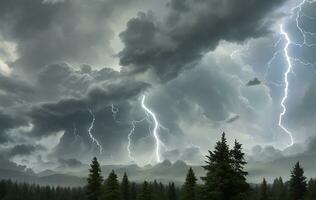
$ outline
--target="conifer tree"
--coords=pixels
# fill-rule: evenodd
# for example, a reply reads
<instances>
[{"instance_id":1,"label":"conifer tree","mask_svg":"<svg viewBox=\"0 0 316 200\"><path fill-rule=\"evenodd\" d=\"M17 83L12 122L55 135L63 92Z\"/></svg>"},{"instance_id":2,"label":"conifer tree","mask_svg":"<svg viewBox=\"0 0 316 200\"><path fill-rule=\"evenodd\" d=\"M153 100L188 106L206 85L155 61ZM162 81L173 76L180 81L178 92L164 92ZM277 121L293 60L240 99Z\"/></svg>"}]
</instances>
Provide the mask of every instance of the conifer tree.
<instances>
[{"instance_id":1,"label":"conifer tree","mask_svg":"<svg viewBox=\"0 0 316 200\"><path fill-rule=\"evenodd\" d=\"M129 200L130 198L130 187L128 178L126 173L124 173L124 174L121 185L121 199L124 200Z\"/></svg>"},{"instance_id":2,"label":"conifer tree","mask_svg":"<svg viewBox=\"0 0 316 200\"><path fill-rule=\"evenodd\" d=\"M259 200L266 200L270 199L268 197L268 186L265 178L264 178L260 188L260 193Z\"/></svg>"},{"instance_id":3,"label":"conifer tree","mask_svg":"<svg viewBox=\"0 0 316 200\"><path fill-rule=\"evenodd\" d=\"M136 184L133 182L131 185L130 200L136 200L137 196L137 193Z\"/></svg>"},{"instance_id":4,"label":"conifer tree","mask_svg":"<svg viewBox=\"0 0 316 200\"><path fill-rule=\"evenodd\" d=\"M102 186L103 178L101 174L101 169L96 157L94 157L90 166L88 179L87 180L88 184L86 186L86 195L88 200L98 200L99 196L100 197Z\"/></svg>"},{"instance_id":5,"label":"conifer tree","mask_svg":"<svg viewBox=\"0 0 316 200\"><path fill-rule=\"evenodd\" d=\"M235 194L234 199L237 200L242 200L246 199L250 187L246 181L246 175L248 175L248 173L244 170L244 166L245 166L247 162L245 160L244 155L245 155L242 151L242 145L235 140L234 147L231 151L232 167L234 172L234 176L232 180L233 181L232 190L231 192Z\"/></svg>"},{"instance_id":6,"label":"conifer tree","mask_svg":"<svg viewBox=\"0 0 316 200\"><path fill-rule=\"evenodd\" d=\"M149 200L153 199L151 197L151 192L149 183L146 181L145 180L142 186L142 190L140 195L138 199L141 200Z\"/></svg>"},{"instance_id":7,"label":"conifer tree","mask_svg":"<svg viewBox=\"0 0 316 200\"><path fill-rule=\"evenodd\" d=\"M104 190L102 195L101 200L118 200L120 199L120 195L119 184L117 179L117 175L115 173L113 169L112 171L109 175L107 179L105 180L104 185Z\"/></svg>"},{"instance_id":8,"label":"conifer tree","mask_svg":"<svg viewBox=\"0 0 316 200\"><path fill-rule=\"evenodd\" d=\"M207 172L205 177L201 177L204 182L205 192L205 199L224 200L231 200L236 195L232 192L233 184L232 180L235 175L232 165L231 153L227 144L227 139L226 141L225 133L223 133L220 141L217 142L214 151L209 151L209 155L205 157L207 157L206 165L203 167Z\"/></svg>"},{"instance_id":9,"label":"conifer tree","mask_svg":"<svg viewBox=\"0 0 316 200\"><path fill-rule=\"evenodd\" d=\"M276 178L273 183L272 187L272 191L271 191L273 198L273 200L284 200L288 197L287 196L286 186L285 186L281 177L277 178Z\"/></svg>"},{"instance_id":10,"label":"conifer tree","mask_svg":"<svg viewBox=\"0 0 316 200\"><path fill-rule=\"evenodd\" d=\"M300 165L298 161L291 172L291 176L289 184L290 194L292 200L303 200L306 192L306 188L307 184L306 182L306 178L304 175L304 171L302 167Z\"/></svg>"},{"instance_id":11,"label":"conifer tree","mask_svg":"<svg viewBox=\"0 0 316 200\"><path fill-rule=\"evenodd\" d=\"M196 198L196 182L197 180L193 171L191 167L188 171L185 182L183 188L183 200L195 200Z\"/></svg>"},{"instance_id":12,"label":"conifer tree","mask_svg":"<svg viewBox=\"0 0 316 200\"><path fill-rule=\"evenodd\" d=\"M307 193L306 196L306 200L315 200L316 198L316 183L315 179L310 179L310 181L308 183Z\"/></svg>"},{"instance_id":13,"label":"conifer tree","mask_svg":"<svg viewBox=\"0 0 316 200\"><path fill-rule=\"evenodd\" d=\"M176 190L174 182L170 183L169 182L168 191L168 200L176 200L177 198L176 194Z\"/></svg>"}]
</instances>

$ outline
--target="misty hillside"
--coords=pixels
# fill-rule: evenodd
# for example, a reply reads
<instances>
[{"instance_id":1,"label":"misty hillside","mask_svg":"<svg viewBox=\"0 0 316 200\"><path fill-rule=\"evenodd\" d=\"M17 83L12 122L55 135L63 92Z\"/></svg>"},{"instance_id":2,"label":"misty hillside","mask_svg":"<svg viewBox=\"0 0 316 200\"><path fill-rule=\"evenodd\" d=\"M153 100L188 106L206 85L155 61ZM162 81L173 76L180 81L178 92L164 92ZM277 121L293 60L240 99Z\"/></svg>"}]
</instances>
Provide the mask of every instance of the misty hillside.
<instances>
[{"instance_id":1,"label":"misty hillside","mask_svg":"<svg viewBox=\"0 0 316 200\"><path fill-rule=\"evenodd\" d=\"M140 182L144 180L152 181L156 180L163 183L167 183L173 181L179 185L184 182L187 171L190 166L183 161L178 161L173 163L166 159L165 161L156 165L148 165L141 167L135 164L127 165L102 165L101 168L104 177L107 177L111 170L115 170L115 171L120 179L123 175L125 171L128 174L131 181ZM0 169L0 179L10 179L22 182L37 183L41 185L77 186L83 186L86 182L85 178L88 173L89 165L84 165L77 168L62 169L66 172L50 170L45 170L39 173L34 173L31 171L23 171L7 169ZM251 162L247 164L246 168L249 172L248 181L252 183L256 183L261 182L263 177L267 178L268 181L272 181L274 177L282 176L286 181L289 177L290 172L288 171L298 159L304 167L307 176L311 177L316 175L313 170L316 165L316 160L314 155L307 155L303 157L299 156L285 157L268 162ZM198 178L205 175L204 169L200 166L192 166Z\"/></svg>"}]
</instances>

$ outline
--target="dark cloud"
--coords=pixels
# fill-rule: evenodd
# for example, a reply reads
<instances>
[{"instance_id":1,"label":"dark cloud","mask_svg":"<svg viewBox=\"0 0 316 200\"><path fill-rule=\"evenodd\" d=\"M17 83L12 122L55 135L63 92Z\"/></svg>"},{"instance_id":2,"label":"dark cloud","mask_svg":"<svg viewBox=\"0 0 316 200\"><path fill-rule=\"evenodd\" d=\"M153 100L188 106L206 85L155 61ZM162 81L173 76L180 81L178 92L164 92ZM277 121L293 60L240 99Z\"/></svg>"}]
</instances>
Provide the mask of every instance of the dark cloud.
<instances>
[{"instance_id":1,"label":"dark cloud","mask_svg":"<svg viewBox=\"0 0 316 200\"><path fill-rule=\"evenodd\" d=\"M227 1L223 1L219 0L215 1L210 0L197 2L193 0L180 1L178 0L171 0L167 7L169 13L163 21L158 21L151 12L146 13L140 12L137 17L130 20L127 24L127 29L119 35L125 45L124 49L119 53L120 61L121 65L131 67L134 72L145 71L150 68L158 75L161 80L168 80L176 76L182 71L191 67L198 62L205 53L216 48L221 39L234 42L240 42L253 37L258 37L265 34L269 31L269 26L272 22L265 19L265 16L286 0L270 0L264 1L258 0L245 2L241 0Z\"/></svg>"},{"instance_id":2,"label":"dark cloud","mask_svg":"<svg viewBox=\"0 0 316 200\"><path fill-rule=\"evenodd\" d=\"M17 164L7 159L2 156L0 156L0 169L5 169L17 171L23 171L25 172L27 168L26 167L26 166L21 165L17 165Z\"/></svg>"},{"instance_id":3,"label":"dark cloud","mask_svg":"<svg viewBox=\"0 0 316 200\"><path fill-rule=\"evenodd\" d=\"M61 158L57 161L59 162L61 166L59 167L81 167L83 165L82 162L81 162L78 160L73 158L69 159L63 159Z\"/></svg>"},{"instance_id":4,"label":"dark cloud","mask_svg":"<svg viewBox=\"0 0 316 200\"><path fill-rule=\"evenodd\" d=\"M262 84L261 83L261 81L256 77L253 79L248 81L246 85L249 86L253 86Z\"/></svg>"},{"instance_id":5,"label":"dark cloud","mask_svg":"<svg viewBox=\"0 0 316 200\"><path fill-rule=\"evenodd\" d=\"M59 1L55 3L46 3L41 0L26 1L14 0L5 0L0 2L0 22L1 28L0 33L6 39L18 43L17 50L19 57L17 61L12 63L25 73L31 74L38 69L48 64L64 61L74 63L87 63L102 66L115 54L111 48L110 41L114 35L109 21L114 13L123 5L128 5L130 1L121 0L117 1L108 0L88 2L81 0L71 0Z\"/></svg>"},{"instance_id":6,"label":"dark cloud","mask_svg":"<svg viewBox=\"0 0 316 200\"><path fill-rule=\"evenodd\" d=\"M1 103L0 107L6 107L19 104L25 102L23 101L28 101L32 99L32 94L34 94L35 90L35 89L31 84L17 76L9 76L11 77L4 76L0 74L0 103Z\"/></svg>"},{"instance_id":7,"label":"dark cloud","mask_svg":"<svg viewBox=\"0 0 316 200\"><path fill-rule=\"evenodd\" d=\"M27 125L26 124L25 118L24 120L23 117L15 116L7 114L1 111L0 112L0 143L4 143L9 141L11 140L8 134L6 133L11 129L13 129L23 125Z\"/></svg>"},{"instance_id":8,"label":"dark cloud","mask_svg":"<svg viewBox=\"0 0 316 200\"><path fill-rule=\"evenodd\" d=\"M20 144L15 146L10 150L9 155L10 157L19 156L24 156L29 155L33 153L38 150L44 150L45 148L43 146L37 145L36 146L27 144Z\"/></svg>"},{"instance_id":9,"label":"dark cloud","mask_svg":"<svg viewBox=\"0 0 316 200\"><path fill-rule=\"evenodd\" d=\"M37 106L35 106L30 110L29 115L34 125L33 133L37 135L43 135L67 129L68 128L73 127L73 124L85 124L87 127L91 120L91 116L88 112L90 108L93 112L100 112L113 103L119 104L119 103L136 97L149 86L148 84L127 80L122 82L112 83L106 83L103 85L94 87L89 90L88 93L81 98L66 98L53 103L43 103Z\"/></svg>"}]
</instances>

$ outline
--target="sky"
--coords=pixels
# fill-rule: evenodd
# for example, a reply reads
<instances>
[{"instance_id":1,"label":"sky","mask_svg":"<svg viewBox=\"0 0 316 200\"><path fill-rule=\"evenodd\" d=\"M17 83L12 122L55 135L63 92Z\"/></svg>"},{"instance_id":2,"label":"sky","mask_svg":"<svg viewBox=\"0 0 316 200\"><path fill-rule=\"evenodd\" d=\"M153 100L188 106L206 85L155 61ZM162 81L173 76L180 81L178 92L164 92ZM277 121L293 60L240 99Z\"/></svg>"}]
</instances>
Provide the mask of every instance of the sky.
<instances>
[{"instance_id":1,"label":"sky","mask_svg":"<svg viewBox=\"0 0 316 200\"><path fill-rule=\"evenodd\" d=\"M316 152L315 138L316 102L316 60L316 2L312 0L165 0L161 1L149 0L2 0L0 7L0 162L24 166L35 171L56 167L67 162L88 163L94 155L104 164L124 164L135 163L141 165L154 164L167 159L173 161L182 160L190 164L202 164L206 152L213 147L224 131L231 145L236 138L243 145L244 151L253 159L269 159L280 154L285 155L312 152Z\"/></svg>"}]
</instances>

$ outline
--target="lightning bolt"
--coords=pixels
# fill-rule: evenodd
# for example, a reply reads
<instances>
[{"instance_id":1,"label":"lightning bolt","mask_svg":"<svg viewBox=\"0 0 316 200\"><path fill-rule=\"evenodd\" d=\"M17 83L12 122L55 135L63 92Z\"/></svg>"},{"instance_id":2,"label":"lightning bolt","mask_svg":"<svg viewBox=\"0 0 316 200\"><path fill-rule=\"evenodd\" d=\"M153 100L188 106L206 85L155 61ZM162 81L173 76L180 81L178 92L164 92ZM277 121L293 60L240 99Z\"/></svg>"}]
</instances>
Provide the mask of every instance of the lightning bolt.
<instances>
[{"instance_id":1,"label":"lightning bolt","mask_svg":"<svg viewBox=\"0 0 316 200\"><path fill-rule=\"evenodd\" d=\"M131 124L132 127L129 133L128 134L128 142L127 146L128 156L131 160L135 160L135 159L132 155L131 151L131 147L132 139L131 138L135 131L136 125L138 123L140 123L144 121L145 120L147 119L145 118L142 119L137 121L135 120L132 121Z\"/></svg>"},{"instance_id":2,"label":"lightning bolt","mask_svg":"<svg viewBox=\"0 0 316 200\"><path fill-rule=\"evenodd\" d=\"M93 135L91 132L94 126L95 119L95 115L93 113L91 109L89 109L89 111L92 117L92 120L90 125L88 129L88 133L90 138L92 141L92 143L94 143L98 146L100 154L102 154L103 149L99 142Z\"/></svg>"},{"instance_id":3,"label":"lightning bolt","mask_svg":"<svg viewBox=\"0 0 316 200\"><path fill-rule=\"evenodd\" d=\"M292 58L289 53L289 47L291 44L295 45L299 47L304 47L302 46L311 47L316 45L316 44L312 44L307 42L307 36L309 36L315 39L316 39L316 34L308 31L305 31L301 25L300 24L300 18L303 16L309 17L306 15L304 15L302 10L303 6L307 3L311 4L316 2L316 0L302 0L299 4L291 9L291 14L290 18L296 17L295 18L296 28L298 29L303 38L303 39L302 43L296 43L292 42L290 38L288 33L284 30L284 26L282 23L280 26L280 33L284 38L286 42L283 51L286 60L287 66L287 68L284 74L284 81L285 85L284 90L284 95L282 99L280 104L282 108L282 110L279 115L279 118L278 125L285 133L289 135L290 139L290 146L294 145L294 141L292 133L283 125L283 119L287 111L287 108L285 104L286 100L288 99L289 81L288 77L290 72L292 72L293 68L293 64L292 61L311 67L314 71L316 74L315 67L315 63L304 62L297 58Z\"/></svg>"},{"instance_id":4,"label":"lightning bolt","mask_svg":"<svg viewBox=\"0 0 316 200\"><path fill-rule=\"evenodd\" d=\"M154 138L156 142L156 150L155 148L156 160L157 162L161 162L160 147L162 145L164 145L162 141L161 141L159 137L158 130L160 126L159 121L157 119L156 114L145 105L145 99L146 99L145 95L142 96L141 105L142 107L147 114L150 115L154 123L154 127L152 131Z\"/></svg>"},{"instance_id":5,"label":"lightning bolt","mask_svg":"<svg viewBox=\"0 0 316 200\"><path fill-rule=\"evenodd\" d=\"M155 154L156 160L157 162L161 162L160 150L160 146L165 147L165 144L160 140L158 132L159 128L160 128L169 132L169 129L161 125L158 121L156 116L154 112L148 108L145 104L145 96L142 96L141 106L144 110L146 114L147 115L143 118L139 120L133 120L130 122L122 122L117 120L116 118L119 111L119 109L113 104L111 104L111 110L114 121L120 124L128 124L132 127L131 128L127 136L128 143L126 148L127 150L128 156L133 162L135 159L132 154L132 135L135 133L136 125L146 120L149 124L153 124L153 131L149 126L149 132L153 135L156 142Z\"/></svg>"},{"instance_id":6,"label":"lightning bolt","mask_svg":"<svg viewBox=\"0 0 316 200\"><path fill-rule=\"evenodd\" d=\"M291 41L287 33L287 32L284 31L283 26L282 24L280 27L280 31L281 35L283 35L286 41L286 43L283 50L284 51L284 55L286 59L287 65L287 69L285 73L284 74L284 83L285 81L284 95L281 101L282 112L280 113L279 118L278 124L281 129L289 135L290 139L290 145L291 147L294 143L294 140L292 134L283 124L283 118L286 113L287 109L285 105L285 101L287 100L288 96L289 83L288 78L289 73L291 72L293 67L292 64L291 59L288 52L289 45L291 44Z\"/></svg>"},{"instance_id":7,"label":"lightning bolt","mask_svg":"<svg viewBox=\"0 0 316 200\"><path fill-rule=\"evenodd\" d=\"M136 128L136 124L143 122L145 120L147 120L148 122L147 117L146 117L140 120L134 120L129 123L130 122L123 123L125 122L118 121L116 117L119 112L119 108L118 108L113 104L111 104L111 108L112 116L114 120L114 121L120 124L129 124L131 125L131 129L128 134L127 137L128 142L127 145L126 149L127 149L129 159L133 161L136 159L132 156L132 149L131 151L132 145L132 138L131 138L134 133Z\"/></svg>"}]
</instances>

